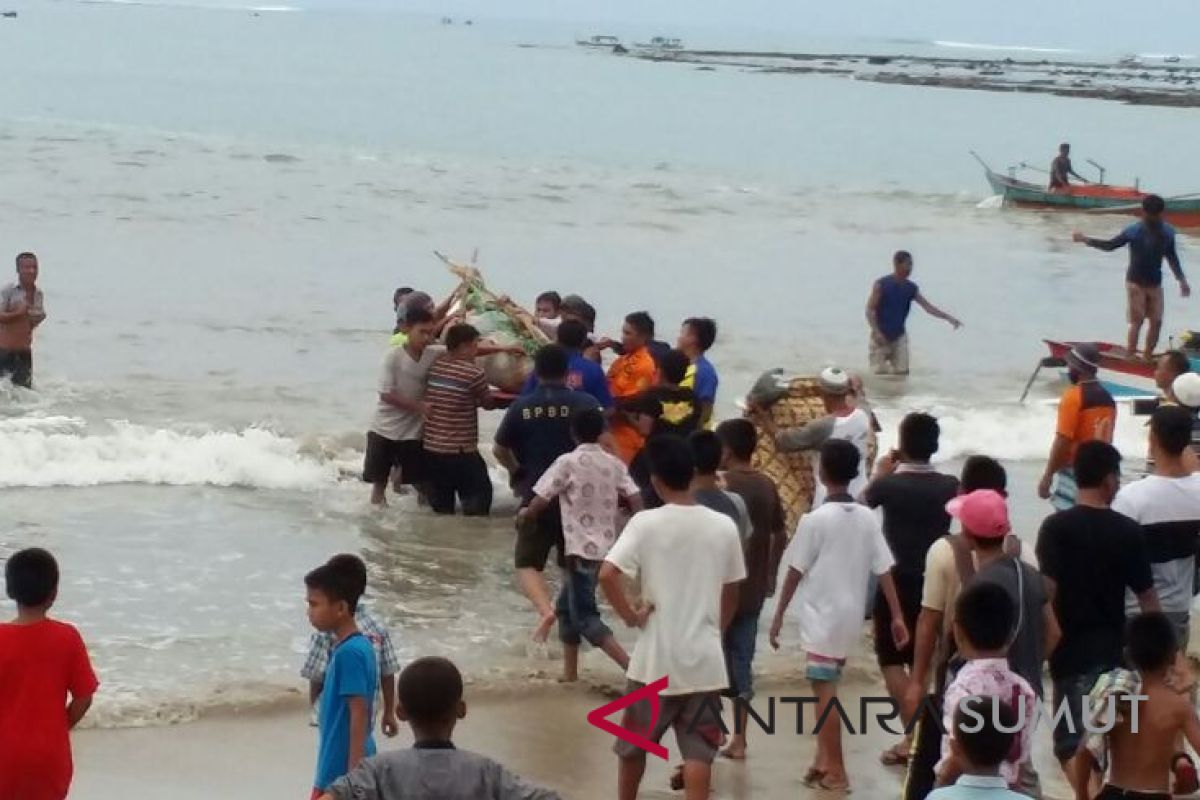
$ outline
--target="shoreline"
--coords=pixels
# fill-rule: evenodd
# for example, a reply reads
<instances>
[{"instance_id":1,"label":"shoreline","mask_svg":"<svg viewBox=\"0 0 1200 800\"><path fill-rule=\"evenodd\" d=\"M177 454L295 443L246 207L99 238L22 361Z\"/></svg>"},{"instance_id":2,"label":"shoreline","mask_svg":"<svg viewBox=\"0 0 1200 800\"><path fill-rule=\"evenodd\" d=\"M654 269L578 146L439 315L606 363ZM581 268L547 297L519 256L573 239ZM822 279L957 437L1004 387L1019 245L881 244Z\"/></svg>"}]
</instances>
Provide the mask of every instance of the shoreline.
<instances>
[{"instance_id":1,"label":"shoreline","mask_svg":"<svg viewBox=\"0 0 1200 800\"><path fill-rule=\"evenodd\" d=\"M1200 108L1200 65L1158 64L1108 64L1096 62L1057 60L958 58L939 56L904 56L876 54L829 54L722 50L632 51L627 57L656 62L696 64L700 70L711 71L723 66L767 74L818 75L887 84L999 92L1017 92L1111 101L1134 105L1182 108Z\"/></svg>"}]
</instances>

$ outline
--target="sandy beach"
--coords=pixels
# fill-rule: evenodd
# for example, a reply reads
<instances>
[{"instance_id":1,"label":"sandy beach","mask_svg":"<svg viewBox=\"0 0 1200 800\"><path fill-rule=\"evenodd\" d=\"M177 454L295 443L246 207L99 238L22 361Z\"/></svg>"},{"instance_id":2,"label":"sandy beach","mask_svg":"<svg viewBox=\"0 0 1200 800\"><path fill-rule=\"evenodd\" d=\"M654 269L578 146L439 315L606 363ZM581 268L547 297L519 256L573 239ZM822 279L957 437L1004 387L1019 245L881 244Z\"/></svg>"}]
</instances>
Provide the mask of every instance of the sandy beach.
<instances>
[{"instance_id":1,"label":"sandy beach","mask_svg":"<svg viewBox=\"0 0 1200 800\"><path fill-rule=\"evenodd\" d=\"M221 797L233 799L306 798L315 754L315 730L309 727L299 692L293 705L269 711L227 712L206 716L197 722L173 727L82 731L75 737L76 779L72 797L82 800L159 797L166 786L175 800ZM616 757L611 753L612 737L586 723L587 712L611 700L613 685L606 680L589 683L586 679L573 687L537 680L524 690L467 691L468 714L455 733L456 745L492 756L523 776L553 788L571 800L600 800L615 797ZM749 759L740 763L720 759L714 773L714 798L736 799L834 796L806 788L799 782L816 744L811 734L796 735L794 706L778 705L776 734L768 737L752 729ZM842 739L855 796L871 798L897 796L902 772L880 766L877 755L893 741L889 733L877 728ZM1068 798L1064 781L1050 753L1048 731L1039 728L1035 759L1047 798ZM855 672L842 687L841 698L855 726L860 697L881 694L881 684ZM681 797L667 788L671 764L651 757L641 796L648 798ZM759 697L811 696L809 686L797 675L759 687ZM396 739L379 742L381 750L409 746L412 740L405 728ZM804 722L808 729L814 724L810 705ZM674 742L670 733L663 742L674 752Z\"/></svg>"}]
</instances>

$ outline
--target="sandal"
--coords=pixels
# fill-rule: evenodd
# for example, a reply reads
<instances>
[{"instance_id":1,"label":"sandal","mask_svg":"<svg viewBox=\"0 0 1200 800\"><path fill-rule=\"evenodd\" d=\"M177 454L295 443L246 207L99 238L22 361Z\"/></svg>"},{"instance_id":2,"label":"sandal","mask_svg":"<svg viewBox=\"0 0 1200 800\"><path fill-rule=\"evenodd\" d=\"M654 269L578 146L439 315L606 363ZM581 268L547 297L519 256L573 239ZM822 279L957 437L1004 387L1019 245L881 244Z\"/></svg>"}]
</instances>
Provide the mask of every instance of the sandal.
<instances>
[{"instance_id":1,"label":"sandal","mask_svg":"<svg viewBox=\"0 0 1200 800\"><path fill-rule=\"evenodd\" d=\"M823 791L838 792L845 794L850 794L852 790L848 781L836 784L827 782L826 778L823 775L816 783L816 788Z\"/></svg>"},{"instance_id":2,"label":"sandal","mask_svg":"<svg viewBox=\"0 0 1200 800\"><path fill-rule=\"evenodd\" d=\"M810 767L802 779L802 784L809 788L814 788L825 778L825 771L815 767Z\"/></svg>"},{"instance_id":3,"label":"sandal","mask_svg":"<svg viewBox=\"0 0 1200 800\"><path fill-rule=\"evenodd\" d=\"M1189 795L1195 793L1200 787L1200 781L1194 761L1187 753L1179 752L1173 757L1172 762L1173 785L1172 790L1172 795Z\"/></svg>"},{"instance_id":4,"label":"sandal","mask_svg":"<svg viewBox=\"0 0 1200 800\"><path fill-rule=\"evenodd\" d=\"M904 744L898 744L882 752L880 758L880 762L885 766L893 767L898 766L907 766L909 759L909 754L906 749L902 750L905 746Z\"/></svg>"}]
</instances>

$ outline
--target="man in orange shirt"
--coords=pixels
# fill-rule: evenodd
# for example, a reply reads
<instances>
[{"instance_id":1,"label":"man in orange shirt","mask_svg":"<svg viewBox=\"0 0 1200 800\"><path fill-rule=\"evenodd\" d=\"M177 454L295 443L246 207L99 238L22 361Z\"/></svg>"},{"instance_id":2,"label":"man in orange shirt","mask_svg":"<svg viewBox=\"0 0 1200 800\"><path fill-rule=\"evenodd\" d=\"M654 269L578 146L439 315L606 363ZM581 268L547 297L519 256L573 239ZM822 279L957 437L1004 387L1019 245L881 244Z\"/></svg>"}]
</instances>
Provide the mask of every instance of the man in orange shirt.
<instances>
[{"instance_id":1,"label":"man in orange shirt","mask_svg":"<svg viewBox=\"0 0 1200 800\"><path fill-rule=\"evenodd\" d=\"M622 330L622 355L616 359L609 369L608 376L611 393L615 401L617 410L612 420L611 429L618 455L627 465L644 445L644 433L640 429L635 415L625 410L627 402L655 384L657 375L657 366L648 346L654 336L654 321L647 312L633 312L626 317Z\"/></svg>"},{"instance_id":2,"label":"man in orange shirt","mask_svg":"<svg viewBox=\"0 0 1200 800\"><path fill-rule=\"evenodd\" d=\"M1073 347L1066 359L1072 386L1063 394L1059 405L1056 432L1045 471L1038 487L1038 494L1043 499L1049 499L1056 510L1065 510L1074 506L1077 490L1072 466L1078 446L1086 441L1098 440L1111 443L1116 420L1116 406L1111 394L1096 380L1100 355L1098 348L1092 344L1080 344Z\"/></svg>"}]
</instances>

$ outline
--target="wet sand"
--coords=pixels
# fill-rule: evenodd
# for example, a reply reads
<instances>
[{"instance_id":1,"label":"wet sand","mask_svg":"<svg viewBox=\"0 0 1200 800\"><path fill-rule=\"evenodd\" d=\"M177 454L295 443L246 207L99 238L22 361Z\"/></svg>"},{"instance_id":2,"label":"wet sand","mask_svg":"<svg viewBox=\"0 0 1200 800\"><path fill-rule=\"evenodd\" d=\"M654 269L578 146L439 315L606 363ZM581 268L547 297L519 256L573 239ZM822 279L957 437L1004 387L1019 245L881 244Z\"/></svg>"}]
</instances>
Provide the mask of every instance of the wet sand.
<instances>
[{"instance_id":1,"label":"wet sand","mask_svg":"<svg viewBox=\"0 0 1200 800\"><path fill-rule=\"evenodd\" d=\"M167 796L175 800L307 798L315 753L315 731L308 726L299 693L294 707L268 712L226 713L178 727L83 731L75 736L76 778L72 799L110 800ZM610 750L614 739L586 723L586 713L609 700L609 693L584 684L568 687L547 684L530 690L467 694L468 714L454 735L457 746L490 755L525 777L558 790L565 799L598 800L615 797L616 758ZM731 799L840 796L805 788L799 781L815 750L812 735L795 735L795 714L780 704L774 737L751 731L750 758L741 763L719 760L715 771L713 797ZM901 771L880 766L877 756L894 738L877 729L843 739L855 798L898 797ZM1048 799L1069 797L1050 752L1048 731L1039 730L1036 761ZM666 787L671 765L651 756L641 796L648 798L682 797ZM841 697L856 727L859 696L879 693L873 684L854 677L842 686ZM758 688L761 696L811 696L808 685L797 678ZM397 738L380 744L381 750L411 745L406 729ZM669 733L663 743L674 752L674 739ZM805 724L813 725L810 709Z\"/></svg>"}]
</instances>

